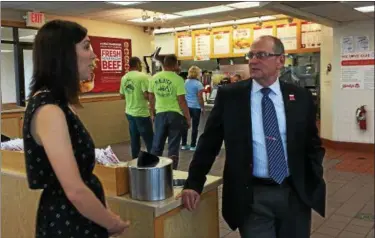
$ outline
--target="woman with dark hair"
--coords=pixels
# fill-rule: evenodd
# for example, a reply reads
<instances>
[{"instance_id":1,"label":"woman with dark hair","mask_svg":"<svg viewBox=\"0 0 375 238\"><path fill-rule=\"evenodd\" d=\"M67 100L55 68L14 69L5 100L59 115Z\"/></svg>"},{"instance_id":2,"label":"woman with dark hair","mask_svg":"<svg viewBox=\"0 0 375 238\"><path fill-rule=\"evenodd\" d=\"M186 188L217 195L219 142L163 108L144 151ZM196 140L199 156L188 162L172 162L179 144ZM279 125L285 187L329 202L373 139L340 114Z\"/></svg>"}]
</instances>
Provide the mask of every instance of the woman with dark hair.
<instances>
[{"instance_id":1,"label":"woman with dark hair","mask_svg":"<svg viewBox=\"0 0 375 238\"><path fill-rule=\"evenodd\" d=\"M45 24L36 34L33 50L33 63L34 67L28 104L25 113L23 132L26 168L29 187L33 189L43 189L38 207L35 237L91 237L106 238L122 234L130 224L123 221L116 215L106 208L105 197L101 183L93 173L95 162L95 146L91 137L74 110L74 106L79 106L80 83L90 77L93 69L93 63L96 56L92 50L86 29L76 23L58 20L54 20Z\"/></svg>"}]
</instances>

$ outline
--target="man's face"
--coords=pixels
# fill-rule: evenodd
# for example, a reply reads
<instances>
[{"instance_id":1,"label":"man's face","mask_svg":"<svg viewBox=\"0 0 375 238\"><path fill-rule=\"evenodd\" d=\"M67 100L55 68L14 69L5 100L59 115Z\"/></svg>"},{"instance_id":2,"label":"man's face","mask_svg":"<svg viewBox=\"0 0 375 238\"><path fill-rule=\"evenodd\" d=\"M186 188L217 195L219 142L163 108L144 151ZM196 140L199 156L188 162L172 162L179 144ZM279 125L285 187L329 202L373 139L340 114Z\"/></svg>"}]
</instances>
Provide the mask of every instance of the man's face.
<instances>
[{"instance_id":1,"label":"man's face","mask_svg":"<svg viewBox=\"0 0 375 238\"><path fill-rule=\"evenodd\" d=\"M250 57L248 61L250 72L250 76L251 78L260 80L264 79L266 80L272 77L278 76L279 70L284 66L285 59L284 55L276 56L272 54L276 54L273 50L274 43L272 39L268 38L261 38L257 40L252 44L249 54L253 57Z\"/></svg>"}]
</instances>

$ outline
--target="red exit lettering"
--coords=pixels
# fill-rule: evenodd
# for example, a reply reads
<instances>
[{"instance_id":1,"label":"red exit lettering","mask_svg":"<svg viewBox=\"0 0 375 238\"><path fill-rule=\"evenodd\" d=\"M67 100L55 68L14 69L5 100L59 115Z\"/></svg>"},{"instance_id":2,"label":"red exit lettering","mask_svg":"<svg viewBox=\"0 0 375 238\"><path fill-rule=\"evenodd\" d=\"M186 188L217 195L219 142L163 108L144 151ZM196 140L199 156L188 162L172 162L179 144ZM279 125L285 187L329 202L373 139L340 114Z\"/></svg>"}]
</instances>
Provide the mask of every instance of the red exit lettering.
<instances>
[{"instance_id":1,"label":"red exit lettering","mask_svg":"<svg viewBox=\"0 0 375 238\"><path fill-rule=\"evenodd\" d=\"M121 61L102 61L102 69L105 70L121 70Z\"/></svg>"},{"instance_id":2,"label":"red exit lettering","mask_svg":"<svg viewBox=\"0 0 375 238\"><path fill-rule=\"evenodd\" d=\"M43 13L39 13L33 12L30 14L31 20L31 22L34 23L42 23L43 19Z\"/></svg>"}]
</instances>

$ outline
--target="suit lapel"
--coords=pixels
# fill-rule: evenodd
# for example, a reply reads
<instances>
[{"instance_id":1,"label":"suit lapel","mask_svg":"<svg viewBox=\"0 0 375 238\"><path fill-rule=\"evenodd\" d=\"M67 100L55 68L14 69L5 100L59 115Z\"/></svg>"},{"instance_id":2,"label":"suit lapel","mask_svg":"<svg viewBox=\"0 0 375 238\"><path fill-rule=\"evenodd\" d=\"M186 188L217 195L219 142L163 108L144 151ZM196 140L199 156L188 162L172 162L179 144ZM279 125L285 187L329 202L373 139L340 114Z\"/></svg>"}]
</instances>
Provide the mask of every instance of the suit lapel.
<instances>
[{"instance_id":1,"label":"suit lapel","mask_svg":"<svg viewBox=\"0 0 375 238\"><path fill-rule=\"evenodd\" d=\"M295 124L297 117L296 118L297 112L297 108L298 98L296 98L296 93L289 85L284 83L285 82L280 81L280 87L282 92L285 112L286 128L287 150L288 158L291 158L291 153L293 149L294 141L294 129L296 125Z\"/></svg>"},{"instance_id":2,"label":"suit lapel","mask_svg":"<svg viewBox=\"0 0 375 238\"><path fill-rule=\"evenodd\" d=\"M241 117L245 123L243 128L246 128L246 130L241 130L241 133L245 133L246 134L244 138L248 138L248 143L251 149L250 152L252 154L252 130L251 109L251 97L252 81L250 78L244 85L244 86L241 93L241 97L240 101L245 103L245 107L241 107Z\"/></svg>"}]
</instances>

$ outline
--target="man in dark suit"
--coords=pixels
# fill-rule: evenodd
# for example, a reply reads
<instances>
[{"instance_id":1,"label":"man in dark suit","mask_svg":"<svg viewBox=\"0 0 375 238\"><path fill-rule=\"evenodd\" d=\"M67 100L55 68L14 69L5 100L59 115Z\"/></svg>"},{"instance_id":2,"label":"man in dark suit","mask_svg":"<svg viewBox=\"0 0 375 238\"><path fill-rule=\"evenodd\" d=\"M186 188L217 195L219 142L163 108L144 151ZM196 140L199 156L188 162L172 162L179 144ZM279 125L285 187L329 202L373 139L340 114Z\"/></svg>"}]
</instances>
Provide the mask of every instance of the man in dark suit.
<instances>
[{"instance_id":1,"label":"man in dark suit","mask_svg":"<svg viewBox=\"0 0 375 238\"><path fill-rule=\"evenodd\" d=\"M283 44L279 39L271 36L262 36L254 42L248 55L251 79L228 85L219 88L214 107L209 116L204 132L201 136L195 153L189 169L189 175L181 195L185 207L189 210L193 210L197 207L200 195L208 173L224 140L226 155L223 178L223 190L222 207L223 217L233 230L239 228L241 237L248 238L305 238L310 237L311 216L311 208L323 216L325 211L325 186L322 163L325 151L321 144L315 120L316 113L311 94L306 90L297 86L278 81L279 71L283 66L285 61Z\"/></svg>"}]
</instances>

